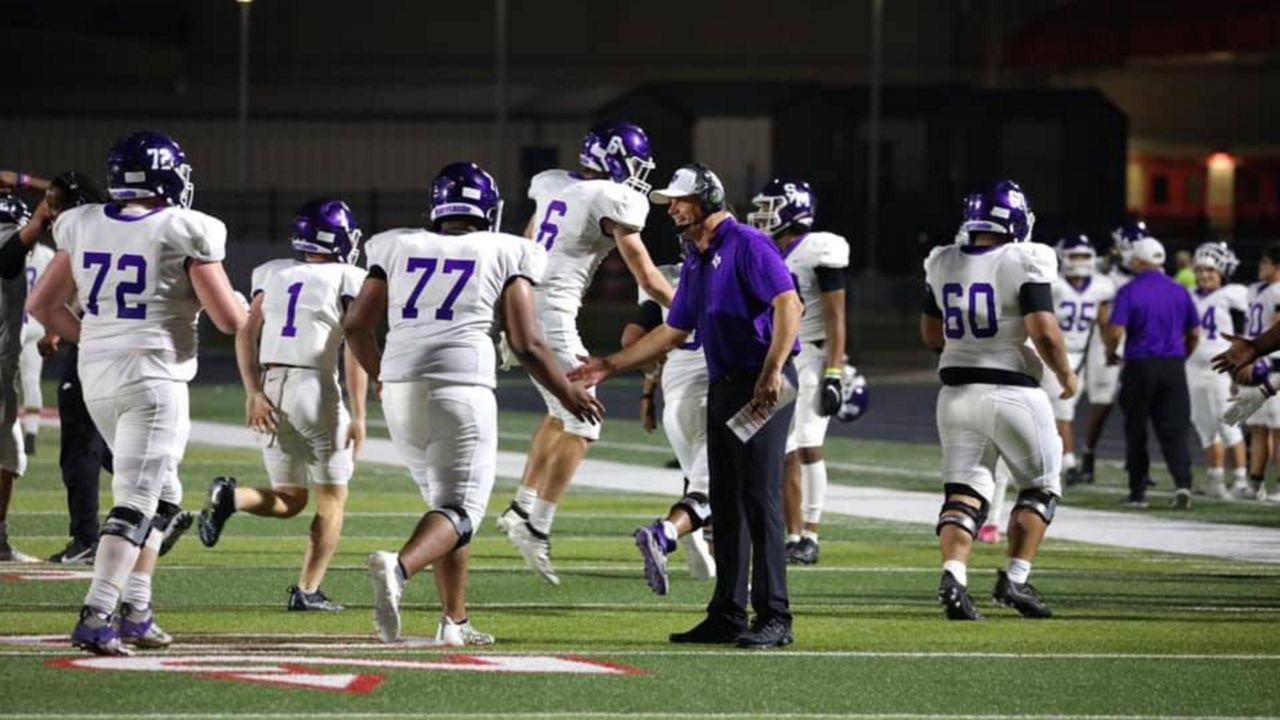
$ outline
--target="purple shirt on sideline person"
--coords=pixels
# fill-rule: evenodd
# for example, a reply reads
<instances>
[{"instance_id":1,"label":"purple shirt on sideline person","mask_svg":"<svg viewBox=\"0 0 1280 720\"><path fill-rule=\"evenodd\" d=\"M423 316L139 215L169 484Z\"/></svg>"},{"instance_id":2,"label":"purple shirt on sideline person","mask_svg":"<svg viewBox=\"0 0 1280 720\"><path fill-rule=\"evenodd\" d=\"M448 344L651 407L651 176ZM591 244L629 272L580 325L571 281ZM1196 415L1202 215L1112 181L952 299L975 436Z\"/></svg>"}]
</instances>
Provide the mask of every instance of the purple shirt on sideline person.
<instances>
[{"instance_id":1,"label":"purple shirt on sideline person","mask_svg":"<svg viewBox=\"0 0 1280 720\"><path fill-rule=\"evenodd\" d=\"M1159 270L1138 273L1132 280L1118 291L1108 323L1124 327L1126 332L1124 355L1125 361L1156 358L1185 359L1187 355L1185 337L1186 330L1199 326L1199 321L1192 298L1185 288Z\"/></svg>"},{"instance_id":2,"label":"purple shirt on sideline person","mask_svg":"<svg viewBox=\"0 0 1280 720\"><path fill-rule=\"evenodd\" d=\"M711 380L751 372L758 372L765 362L772 336L772 302L779 294L796 289L794 281L777 246L761 231L728 217L717 227L706 252L701 254L690 242L686 244L688 255L682 267L678 287L665 322L672 327L684 331L695 331L704 351ZM798 340L791 354L800 352Z\"/></svg>"}]
</instances>

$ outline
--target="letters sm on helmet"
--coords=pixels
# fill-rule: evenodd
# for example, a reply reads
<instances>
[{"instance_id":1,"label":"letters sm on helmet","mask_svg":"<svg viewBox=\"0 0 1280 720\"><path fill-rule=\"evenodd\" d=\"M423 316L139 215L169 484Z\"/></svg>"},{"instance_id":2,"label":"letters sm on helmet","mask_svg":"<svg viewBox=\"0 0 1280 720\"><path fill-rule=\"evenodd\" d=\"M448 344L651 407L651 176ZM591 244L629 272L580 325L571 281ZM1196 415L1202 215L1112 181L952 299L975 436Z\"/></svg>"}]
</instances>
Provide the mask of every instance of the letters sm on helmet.
<instances>
[{"instance_id":1,"label":"letters sm on helmet","mask_svg":"<svg viewBox=\"0 0 1280 720\"><path fill-rule=\"evenodd\" d=\"M989 233L1006 236L1015 242L1027 242L1031 238L1035 217L1020 186L1012 180L1000 180L988 191L967 196L963 213L963 220L956 239L962 245L970 244L974 233Z\"/></svg>"}]
</instances>

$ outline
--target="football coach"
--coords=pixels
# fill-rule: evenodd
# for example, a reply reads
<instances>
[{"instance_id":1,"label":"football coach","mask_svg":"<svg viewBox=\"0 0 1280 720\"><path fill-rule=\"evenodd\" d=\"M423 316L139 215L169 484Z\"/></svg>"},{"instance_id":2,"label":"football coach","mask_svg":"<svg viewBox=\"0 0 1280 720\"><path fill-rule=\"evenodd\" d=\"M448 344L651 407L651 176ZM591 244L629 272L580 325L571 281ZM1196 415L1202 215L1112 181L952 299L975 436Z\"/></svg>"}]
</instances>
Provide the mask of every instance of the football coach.
<instances>
[{"instance_id":1,"label":"football coach","mask_svg":"<svg viewBox=\"0 0 1280 720\"><path fill-rule=\"evenodd\" d=\"M781 495L786 438L795 404L779 400L798 381L791 359L799 350L797 335L803 307L783 257L767 235L734 219L726 209L723 184L711 170L699 163L678 168L667 187L649 193L652 203L664 205L686 245L686 258L666 321L629 347L606 358L589 358L568 377L595 384L618 372L643 365L691 339L704 349L710 380L707 423L711 510L715 525L716 586L704 621L688 631L670 635L671 642L734 644L749 648L781 647L793 642L787 585ZM744 442L727 423L747 405L756 417L769 419ZM747 628L748 569L751 603L757 617Z\"/></svg>"}]
</instances>

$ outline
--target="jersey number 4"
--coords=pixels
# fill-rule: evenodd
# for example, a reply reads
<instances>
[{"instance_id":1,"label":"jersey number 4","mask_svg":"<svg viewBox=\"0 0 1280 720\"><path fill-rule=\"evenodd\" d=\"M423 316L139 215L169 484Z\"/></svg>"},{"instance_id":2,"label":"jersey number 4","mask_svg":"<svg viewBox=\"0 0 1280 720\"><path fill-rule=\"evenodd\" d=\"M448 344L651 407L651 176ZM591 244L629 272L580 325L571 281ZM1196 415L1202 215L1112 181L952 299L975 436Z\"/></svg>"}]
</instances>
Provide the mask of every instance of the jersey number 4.
<instances>
[{"instance_id":1,"label":"jersey number 4","mask_svg":"<svg viewBox=\"0 0 1280 720\"><path fill-rule=\"evenodd\" d=\"M946 283L942 288L944 332L947 339L962 339L966 333L966 315L968 331L974 338L989 338L995 336L998 330L997 311L994 289L989 283L975 283L966 290L964 286L958 283Z\"/></svg>"},{"instance_id":2,"label":"jersey number 4","mask_svg":"<svg viewBox=\"0 0 1280 720\"><path fill-rule=\"evenodd\" d=\"M128 295L138 295L144 292L146 288L147 261L145 257L137 254L121 254L114 264L115 271L126 277L117 280L115 287L116 317L120 319L145 319L147 315L147 304L142 302L130 305ZM110 253L86 251L83 256L83 269L90 270L96 267L97 271L92 281L89 294L85 306L86 311L95 316L99 314L99 296L108 274L113 265L113 257Z\"/></svg>"},{"instance_id":3,"label":"jersey number 4","mask_svg":"<svg viewBox=\"0 0 1280 720\"><path fill-rule=\"evenodd\" d=\"M476 261L472 259L444 259L441 268L441 275L458 273L459 276L434 313L435 320L452 320L454 316L453 307L475 270ZM409 274L423 271L402 310L402 319L417 319L419 315L418 302L428 282L441 264L440 259L434 258L411 257L407 259L405 271Z\"/></svg>"}]
</instances>

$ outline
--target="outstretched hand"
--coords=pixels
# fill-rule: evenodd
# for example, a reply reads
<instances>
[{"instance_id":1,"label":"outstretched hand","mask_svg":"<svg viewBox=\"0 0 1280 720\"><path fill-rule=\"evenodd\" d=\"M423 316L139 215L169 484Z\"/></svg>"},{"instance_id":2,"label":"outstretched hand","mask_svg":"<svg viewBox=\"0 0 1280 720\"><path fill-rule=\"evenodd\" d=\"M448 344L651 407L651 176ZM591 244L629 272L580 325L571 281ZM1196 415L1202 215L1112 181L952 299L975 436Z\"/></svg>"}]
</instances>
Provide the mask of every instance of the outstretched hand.
<instances>
[{"instance_id":1,"label":"outstretched hand","mask_svg":"<svg viewBox=\"0 0 1280 720\"><path fill-rule=\"evenodd\" d=\"M606 358L591 356L577 356L582 364L568 371L566 375L569 380L576 383L581 383L586 387L593 387L601 383L613 374L614 370Z\"/></svg>"}]
</instances>

